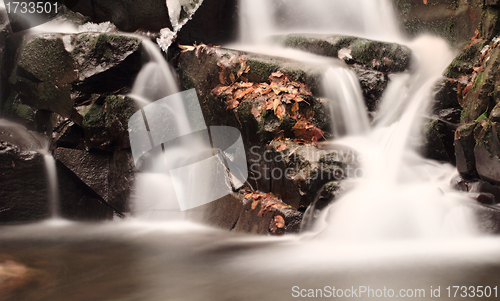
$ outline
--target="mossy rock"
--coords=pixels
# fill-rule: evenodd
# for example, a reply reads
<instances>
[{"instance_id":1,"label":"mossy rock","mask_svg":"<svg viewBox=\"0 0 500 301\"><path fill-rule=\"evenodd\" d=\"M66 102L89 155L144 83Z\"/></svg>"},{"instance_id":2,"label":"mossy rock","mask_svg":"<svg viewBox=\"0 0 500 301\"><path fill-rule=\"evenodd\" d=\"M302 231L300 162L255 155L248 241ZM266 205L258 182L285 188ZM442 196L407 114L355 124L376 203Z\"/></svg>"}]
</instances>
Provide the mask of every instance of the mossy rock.
<instances>
[{"instance_id":1,"label":"mossy rock","mask_svg":"<svg viewBox=\"0 0 500 301\"><path fill-rule=\"evenodd\" d=\"M31 130L35 130L35 114L33 110L30 106L26 105L21 102L17 93L12 92L6 101L2 113L4 118L12 120L21 124L27 128Z\"/></svg>"},{"instance_id":2,"label":"mossy rock","mask_svg":"<svg viewBox=\"0 0 500 301\"><path fill-rule=\"evenodd\" d=\"M495 93L496 87L500 82L500 49L496 48L491 50L491 57L485 65L484 70L478 73L470 90L464 98L463 108L461 119L461 123L468 123L473 122L483 114L488 117L496 104L500 99Z\"/></svg>"},{"instance_id":3,"label":"mossy rock","mask_svg":"<svg viewBox=\"0 0 500 301\"><path fill-rule=\"evenodd\" d=\"M26 36L21 48L17 66L33 76L33 81L51 82L54 83L71 83L76 80L76 73L72 58L66 50L60 35L55 35L51 36L36 37L30 41Z\"/></svg>"},{"instance_id":4,"label":"mossy rock","mask_svg":"<svg viewBox=\"0 0 500 301\"><path fill-rule=\"evenodd\" d=\"M452 62L448 67L445 73L445 76L451 78L457 78L462 75L468 74L472 74L473 70L473 67L479 63L480 55L481 55L480 50L485 46L486 41L480 41L465 48Z\"/></svg>"},{"instance_id":5,"label":"mossy rock","mask_svg":"<svg viewBox=\"0 0 500 301\"><path fill-rule=\"evenodd\" d=\"M344 36L309 34L292 34L283 37L279 36L275 38L281 44L287 47L299 49L323 56L338 58L339 52L342 48L350 48L352 59L347 59L347 63L357 63L365 67L370 69L394 72L400 72L406 70L409 66L411 58L411 51L408 47L394 43L375 41L349 36ZM379 64L374 64L375 59Z\"/></svg>"}]
</instances>

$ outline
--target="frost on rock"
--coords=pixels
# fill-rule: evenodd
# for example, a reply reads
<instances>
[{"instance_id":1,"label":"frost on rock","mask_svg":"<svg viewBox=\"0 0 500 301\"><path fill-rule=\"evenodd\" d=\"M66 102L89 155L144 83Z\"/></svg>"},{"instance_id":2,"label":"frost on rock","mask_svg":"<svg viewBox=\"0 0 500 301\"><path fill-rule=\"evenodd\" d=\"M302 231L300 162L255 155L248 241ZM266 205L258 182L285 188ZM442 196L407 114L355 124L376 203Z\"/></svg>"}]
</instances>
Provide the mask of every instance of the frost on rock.
<instances>
[{"instance_id":1,"label":"frost on rock","mask_svg":"<svg viewBox=\"0 0 500 301\"><path fill-rule=\"evenodd\" d=\"M99 24L95 23L89 22L79 26L78 28L79 32L99 32L103 33L108 32L118 32L118 30L116 26L112 23L108 21L107 22L97 23Z\"/></svg>"}]
</instances>

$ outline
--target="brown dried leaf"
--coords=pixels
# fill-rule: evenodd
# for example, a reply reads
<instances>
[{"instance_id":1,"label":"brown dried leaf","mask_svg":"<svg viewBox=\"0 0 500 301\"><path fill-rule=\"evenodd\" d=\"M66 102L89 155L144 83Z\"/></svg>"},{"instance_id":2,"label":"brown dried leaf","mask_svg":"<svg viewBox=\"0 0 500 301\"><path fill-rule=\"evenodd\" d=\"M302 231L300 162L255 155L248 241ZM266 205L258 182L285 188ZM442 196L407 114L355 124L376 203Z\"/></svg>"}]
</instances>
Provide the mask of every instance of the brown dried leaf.
<instances>
[{"instance_id":1,"label":"brown dried leaf","mask_svg":"<svg viewBox=\"0 0 500 301\"><path fill-rule=\"evenodd\" d=\"M231 83L234 83L236 80L236 78L234 74L232 73L231 72L230 77Z\"/></svg>"},{"instance_id":2,"label":"brown dried leaf","mask_svg":"<svg viewBox=\"0 0 500 301\"><path fill-rule=\"evenodd\" d=\"M284 106L285 105L279 105L275 111L275 115L281 120L284 116L286 112L286 110Z\"/></svg>"},{"instance_id":3,"label":"brown dried leaf","mask_svg":"<svg viewBox=\"0 0 500 301\"><path fill-rule=\"evenodd\" d=\"M229 99L227 102L227 106L226 108L227 110L231 110L237 107L238 107L239 103L237 100L233 99Z\"/></svg>"},{"instance_id":4,"label":"brown dried leaf","mask_svg":"<svg viewBox=\"0 0 500 301\"><path fill-rule=\"evenodd\" d=\"M219 96L229 88L229 86L219 85L217 87L212 90L212 94L216 96Z\"/></svg>"},{"instance_id":5,"label":"brown dried leaf","mask_svg":"<svg viewBox=\"0 0 500 301\"><path fill-rule=\"evenodd\" d=\"M219 79L220 83L224 85L225 83L226 85L226 77L223 71L222 71L220 72L219 73Z\"/></svg>"},{"instance_id":6,"label":"brown dried leaf","mask_svg":"<svg viewBox=\"0 0 500 301\"><path fill-rule=\"evenodd\" d=\"M195 50L195 46L183 45L178 44L178 47L183 50L181 51L182 53Z\"/></svg>"},{"instance_id":7,"label":"brown dried leaf","mask_svg":"<svg viewBox=\"0 0 500 301\"><path fill-rule=\"evenodd\" d=\"M276 147L276 151L281 152L287 149L288 143L286 143L282 142L281 144Z\"/></svg>"},{"instance_id":8,"label":"brown dried leaf","mask_svg":"<svg viewBox=\"0 0 500 301\"><path fill-rule=\"evenodd\" d=\"M262 112L262 107L257 108L253 107L255 108L252 108L251 112L255 118L261 117L260 116Z\"/></svg>"},{"instance_id":9,"label":"brown dried leaf","mask_svg":"<svg viewBox=\"0 0 500 301\"><path fill-rule=\"evenodd\" d=\"M255 200L252 202L251 209L254 210L256 208L259 202L260 201Z\"/></svg>"},{"instance_id":10,"label":"brown dried leaf","mask_svg":"<svg viewBox=\"0 0 500 301\"><path fill-rule=\"evenodd\" d=\"M274 217L274 222L279 229L280 227L280 229L285 227L285 222L282 216L280 215L278 215Z\"/></svg>"},{"instance_id":11,"label":"brown dried leaf","mask_svg":"<svg viewBox=\"0 0 500 301\"><path fill-rule=\"evenodd\" d=\"M278 71L271 74L272 77L280 78L284 75L281 71Z\"/></svg>"},{"instance_id":12,"label":"brown dried leaf","mask_svg":"<svg viewBox=\"0 0 500 301\"><path fill-rule=\"evenodd\" d=\"M293 115L296 115L298 113L299 109L299 103L297 102L296 101L293 105L291 110Z\"/></svg>"},{"instance_id":13,"label":"brown dried leaf","mask_svg":"<svg viewBox=\"0 0 500 301\"><path fill-rule=\"evenodd\" d=\"M277 109L280 104L281 106L281 99L279 98L275 98L273 104L273 110L276 111L276 109Z\"/></svg>"}]
</instances>

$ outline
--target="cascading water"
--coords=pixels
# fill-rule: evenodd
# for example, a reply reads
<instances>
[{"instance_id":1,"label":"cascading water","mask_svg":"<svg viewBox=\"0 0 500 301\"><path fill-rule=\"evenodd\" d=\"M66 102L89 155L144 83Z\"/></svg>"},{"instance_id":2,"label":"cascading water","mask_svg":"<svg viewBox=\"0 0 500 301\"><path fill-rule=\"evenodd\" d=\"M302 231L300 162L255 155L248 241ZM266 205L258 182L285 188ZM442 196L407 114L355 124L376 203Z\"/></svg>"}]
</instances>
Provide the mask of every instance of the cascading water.
<instances>
[{"instance_id":1,"label":"cascading water","mask_svg":"<svg viewBox=\"0 0 500 301\"><path fill-rule=\"evenodd\" d=\"M59 199L58 184L56 166L55 159L51 154L45 153L44 156L44 161L46 170L48 197L50 208L50 215L52 219L59 219L60 217Z\"/></svg>"},{"instance_id":2,"label":"cascading water","mask_svg":"<svg viewBox=\"0 0 500 301\"><path fill-rule=\"evenodd\" d=\"M327 105L330 111L332 118L332 124L334 137L339 137L347 135L361 135L367 133L370 127L368 116L361 89L356 75L350 70L346 68L340 68L329 68L325 73L323 78L325 94L330 101Z\"/></svg>"},{"instance_id":3,"label":"cascading water","mask_svg":"<svg viewBox=\"0 0 500 301\"><path fill-rule=\"evenodd\" d=\"M396 37L400 40L400 31L391 1L355 0L346 1L338 0L327 1L323 0L312 0L308 1L298 0L277 1L255 0L240 0L240 42L245 44L254 43L262 43L268 40L269 36L276 34L298 33L302 32L351 35L382 40L392 40Z\"/></svg>"},{"instance_id":4,"label":"cascading water","mask_svg":"<svg viewBox=\"0 0 500 301\"><path fill-rule=\"evenodd\" d=\"M405 42L400 35L391 1L298 1L292 0L270 4L264 1L249 1L241 0L242 27L247 33L240 38L241 43L266 43L266 35L299 32L341 34L351 34L373 39L396 41L407 44L413 51L415 63L411 73L402 73L392 77L385 93L379 110L371 127L356 76L347 68L333 67L328 69L323 78L325 95L330 99L329 105L336 140L332 143L350 147L361 153L377 153L376 160L362 163L364 177L357 180L355 188L333 204L324 214L325 223L317 227L322 230L321 236L337 239L359 240L386 238L416 238L476 233L472 214L464 204L468 201L467 197L450 191L449 181L454 171L452 167L421 158L415 151L408 147L409 137L415 134L420 126L419 118L431 96L431 89L453 57L444 40L430 37L423 37L413 42ZM272 23L275 19L286 20L283 24ZM280 14L293 17L279 18Z\"/></svg>"}]
</instances>

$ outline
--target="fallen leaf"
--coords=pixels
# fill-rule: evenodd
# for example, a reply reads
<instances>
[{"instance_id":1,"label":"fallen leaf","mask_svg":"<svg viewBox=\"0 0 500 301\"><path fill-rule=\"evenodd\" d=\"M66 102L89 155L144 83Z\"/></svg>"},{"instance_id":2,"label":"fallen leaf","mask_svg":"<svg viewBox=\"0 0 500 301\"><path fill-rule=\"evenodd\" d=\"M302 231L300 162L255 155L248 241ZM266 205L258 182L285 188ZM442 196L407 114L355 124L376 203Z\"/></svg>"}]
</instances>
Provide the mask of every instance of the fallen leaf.
<instances>
[{"instance_id":1,"label":"fallen leaf","mask_svg":"<svg viewBox=\"0 0 500 301\"><path fill-rule=\"evenodd\" d=\"M187 45L182 45L178 44L178 47L183 50L180 52L182 53L195 50L196 47Z\"/></svg>"},{"instance_id":2,"label":"fallen leaf","mask_svg":"<svg viewBox=\"0 0 500 301\"><path fill-rule=\"evenodd\" d=\"M253 210L256 208L259 202L256 200L255 199L252 203L251 208Z\"/></svg>"},{"instance_id":3,"label":"fallen leaf","mask_svg":"<svg viewBox=\"0 0 500 301\"><path fill-rule=\"evenodd\" d=\"M282 216L278 215L274 217L274 221L277 227L280 228L284 228L285 226L285 222Z\"/></svg>"},{"instance_id":4,"label":"fallen leaf","mask_svg":"<svg viewBox=\"0 0 500 301\"><path fill-rule=\"evenodd\" d=\"M271 74L272 77L280 78L284 75L281 71L278 71Z\"/></svg>"},{"instance_id":5,"label":"fallen leaf","mask_svg":"<svg viewBox=\"0 0 500 301\"><path fill-rule=\"evenodd\" d=\"M279 98L275 98L273 104L273 110L276 111L276 110L281 103L281 99Z\"/></svg>"},{"instance_id":6,"label":"fallen leaf","mask_svg":"<svg viewBox=\"0 0 500 301\"><path fill-rule=\"evenodd\" d=\"M282 142L282 143L278 145L275 149L277 150L275 151L281 152L287 149L288 143L286 143Z\"/></svg>"},{"instance_id":7,"label":"fallen leaf","mask_svg":"<svg viewBox=\"0 0 500 301\"><path fill-rule=\"evenodd\" d=\"M254 108L256 107L252 108L251 112L254 117L256 118L260 117L262 110L259 106L259 108Z\"/></svg>"},{"instance_id":8,"label":"fallen leaf","mask_svg":"<svg viewBox=\"0 0 500 301\"><path fill-rule=\"evenodd\" d=\"M286 112L286 110L284 106L285 105L280 104L276 109L275 111L275 115L281 120L284 116Z\"/></svg>"},{"instance_id":9,"label":"fallen leaf","mask_svg":"<svg viewBox=\"0 0 500 301\"><path fill-rule=\"evenodd\" d=\"M231 84L232 82L233 84L236 80L235 76L232 72L230 75Z\"/></svg>"},{"instance_id":10,"label":"fallen leaf","mask_svg":"<svg viewBox=\"0 0 500 301\"><path fill-rule=\"evenodd\" d=\"M299 103L297 102L296 101L293 105L291 110L293 115L296 115L298 113L299 109Z\"/></svg>"},{"instance_id":11,"label":"fallen leaf","mask_svg":"<svg viewBox=\"0 0 500 301\"><path fill-rule=\"evenodd\" d=\"M239 103L240 102L234 99L231 99L227 101L227 105L226 109L229 110L231 110L237 107L238 107Z\"/></svg>"},{"instance_id":12,"label":"fallen leaf","mask_svg":"<svg viewBox=\"0 0 500 301\"><path fill-rule=\"evenodd\" d=\"M343 59L347 58L348 59L352 59L351 53L351 49L347 48L343 48L338 51L338 58L343 60Z\"/></svg>"}]
</instances>

